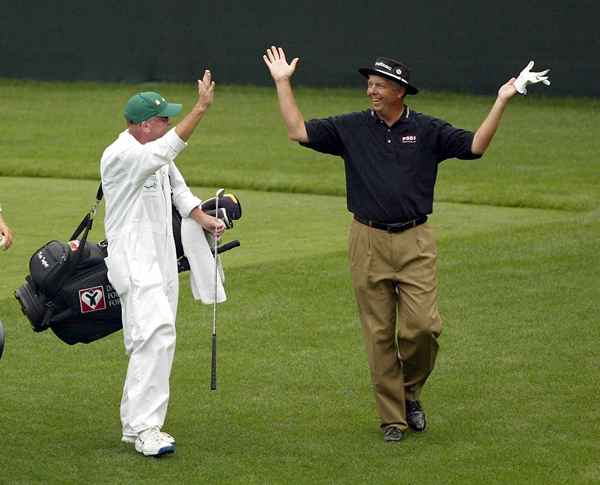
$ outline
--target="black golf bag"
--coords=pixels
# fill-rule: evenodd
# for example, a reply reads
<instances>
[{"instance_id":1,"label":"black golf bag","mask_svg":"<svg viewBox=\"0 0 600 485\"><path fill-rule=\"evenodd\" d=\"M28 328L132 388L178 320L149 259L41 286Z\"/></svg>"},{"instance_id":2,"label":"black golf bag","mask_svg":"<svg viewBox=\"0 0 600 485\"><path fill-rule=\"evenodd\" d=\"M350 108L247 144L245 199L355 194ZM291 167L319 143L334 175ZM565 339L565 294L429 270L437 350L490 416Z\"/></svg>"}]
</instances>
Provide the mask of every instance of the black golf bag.
<instances>
[{"instance_id":1,"label":"black golf bag","mask_svg":"<svg viewBox=\"0 0 600 485\"><path fill-rule=\"evenodd\" d=\"M88 343L108 335L122 328L120 299L108 281L107 270L104 260L107 254L106 242L98 243L87 242L81 252L81 243L75 240L65 243L56 240L49 242L34 253L29 264L30 274L26 278L26 283L15 292L24 313L30 321L34 331L40 332L50 328L62 340L71 345L79 342Z\"/></svg>"},{"instance_id":2,"label":"black golf bag","mask_svg":"<svg viewBox=\"0 0 600 485\"><path fill-rule=\"evenodd\" d=\"M70 345L78 343L89 343L122 329L121 303L118 295L108 280L104 259L107 255L107 242L94 243L86 240L92 225L96 209L102 198L102 189L100 185L96 198L96 204L84 218L67 243L55 240L48 242L34 253L29 262L30 273L26 278L25 284L16 290L15 294L23 312L30 322L34 331L40 332L50 328L58 338ZM241 205L234 195L226 194L219 201L219 216L229 228L233 227L233 220L241 218ZM181 216L173 206L173 229L177 255L179 273L190 269L183 252L181 241ZM215 216L215 198L204 201L201 209ZM218 254L239 245L239 241L233 241L218 247Z\"/></svg>"}]
</instances>

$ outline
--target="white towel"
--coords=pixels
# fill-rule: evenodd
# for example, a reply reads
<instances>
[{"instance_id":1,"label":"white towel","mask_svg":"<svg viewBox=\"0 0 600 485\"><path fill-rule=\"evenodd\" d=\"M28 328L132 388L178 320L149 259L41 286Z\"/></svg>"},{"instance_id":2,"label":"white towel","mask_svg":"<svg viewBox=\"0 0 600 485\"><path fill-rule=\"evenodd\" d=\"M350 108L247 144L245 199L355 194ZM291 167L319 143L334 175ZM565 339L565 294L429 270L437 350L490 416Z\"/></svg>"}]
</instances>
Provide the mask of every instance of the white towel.
<instances>
[{"instance_id":1,"label":"white towel","mask_svg":"<svg viewBox=\"0 0 600 485\"><path fill-rule=\"evenodd\" d=\"M199 300L204 304L214 304L214 271L215 267L214 260L210 249L213 239L196 221L189 217L182 218L181 231L181 236L184 253L188 260L190 265L190 281L192 292L194 299ZM217 304L226 301L226 294L223 286L224 276L219 258L217 277Z\"/></svg>"}]
</instances>

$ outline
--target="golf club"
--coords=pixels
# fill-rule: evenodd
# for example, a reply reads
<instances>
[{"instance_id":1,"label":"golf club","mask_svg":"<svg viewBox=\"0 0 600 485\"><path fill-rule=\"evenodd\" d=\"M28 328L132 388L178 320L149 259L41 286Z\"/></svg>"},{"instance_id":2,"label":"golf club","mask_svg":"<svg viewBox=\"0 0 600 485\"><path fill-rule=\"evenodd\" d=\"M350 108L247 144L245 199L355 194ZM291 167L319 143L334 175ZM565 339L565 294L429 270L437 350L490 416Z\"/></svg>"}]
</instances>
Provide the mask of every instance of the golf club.
<instances>
[{"instance_id":1,"label":"golf club","mask_svg":"<svg viewBox=\"0 0 600 485\"><path fill-rule=\"evenodd\" d=\"M217 378L216 369L217 365L216 356L216 324L217 302L217 283L218 261L219 257L218 252L218 239L215 235L213 238L214 270L214 290L213 313L211 351L211 390L216 390L217 386ZM224 189L222 188L217 190L215 198L215 213L219 214L219 199L224 195Z\"/></svg>"}]
</instances>

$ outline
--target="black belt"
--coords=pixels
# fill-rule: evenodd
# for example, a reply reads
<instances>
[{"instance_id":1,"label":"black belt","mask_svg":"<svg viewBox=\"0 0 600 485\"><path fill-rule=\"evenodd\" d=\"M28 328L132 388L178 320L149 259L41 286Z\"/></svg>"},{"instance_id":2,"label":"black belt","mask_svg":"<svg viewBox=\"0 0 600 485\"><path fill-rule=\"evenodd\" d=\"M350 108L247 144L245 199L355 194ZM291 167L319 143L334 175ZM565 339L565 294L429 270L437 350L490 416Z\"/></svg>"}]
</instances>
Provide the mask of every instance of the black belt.
<instances>
[{"instance_id":1,"label":"black belt","mask_svg":"<svg viewBox=\"0 0 600 485\"><path fill-rule=\"evenodd\" d=\"M360 223L380 230L384 230L391 233L396 232L402 232L417 226L426 222L427 220L427 216L423 216L416 219L404 222L395 223L391 223L387 224L363 219L359 216L355 214L353 218Z\"/></svg>"}]
</instances>

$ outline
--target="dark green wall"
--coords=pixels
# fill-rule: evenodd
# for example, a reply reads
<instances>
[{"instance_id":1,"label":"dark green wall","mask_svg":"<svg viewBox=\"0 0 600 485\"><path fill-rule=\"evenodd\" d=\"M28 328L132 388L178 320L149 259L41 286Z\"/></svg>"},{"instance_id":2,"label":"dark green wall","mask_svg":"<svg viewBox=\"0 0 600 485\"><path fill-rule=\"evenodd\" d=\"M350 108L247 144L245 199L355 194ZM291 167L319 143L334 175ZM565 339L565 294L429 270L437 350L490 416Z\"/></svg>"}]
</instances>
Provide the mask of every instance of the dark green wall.
<instances>
[{"instance_id":1,"label":"dark green wall","mask_svg":"<svg viewBox=\"0 0 600 485\"><path fill-rule=\"evenodd\" d=\"M552 88L543 92L548 94L600 96L600 36L596 25L600 12L600 2L590 0L567 2L557 0L436 2L429 0L410 2L343 1L247 2L228 0L207 2L186 0L134 2L130 0L64 1L3 0L0 22L0 77L76 80L139 81L159 80L186 81L194 79L208 66L220 84L269 84L270 80L261 58L265 48L273 43L284 46L290 55L301 57L301 63L295 81L298 85L363 86L355 69L379 55L398 58L413 68L413 82L420 88L493 94L501 83L534 58L538 67L552 67Z\"/></svg>"}]
</instances>

